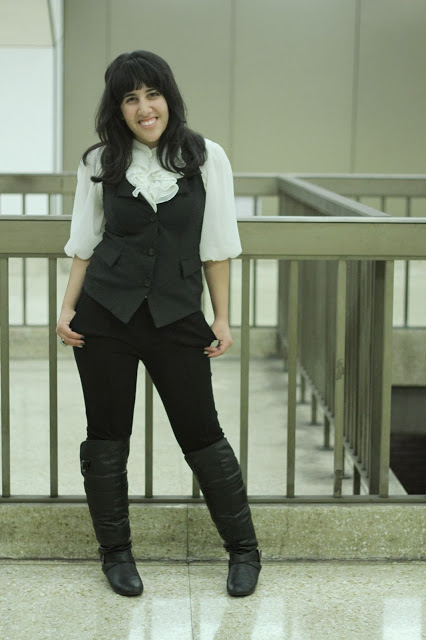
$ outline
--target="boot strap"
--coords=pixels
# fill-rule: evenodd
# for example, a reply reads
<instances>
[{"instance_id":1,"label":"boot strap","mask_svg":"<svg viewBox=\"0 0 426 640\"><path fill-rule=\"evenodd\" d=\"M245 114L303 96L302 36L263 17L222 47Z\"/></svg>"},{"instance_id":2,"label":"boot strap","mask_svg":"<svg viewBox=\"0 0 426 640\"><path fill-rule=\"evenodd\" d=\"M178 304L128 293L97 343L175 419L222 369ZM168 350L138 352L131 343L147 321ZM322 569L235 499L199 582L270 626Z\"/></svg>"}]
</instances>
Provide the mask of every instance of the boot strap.
<instances>
[{"instance_id":1,"label":"boot strap","mask_svg":"<svg viewBox=\"0 0 426 640\"><path fill-rule=\"evenodd\" d=\"M256 568L259 572L261 568L260 559L261 561L261 553L256 549L256 554L257 560L253 560L253 552L242 554L233 554L235 553L230 554L229 567L230 567L236 564L247 564Z\"/></svg>"},{"instance_id":2,"label":"boot strap","mask_svg":"<svg viewBox=\"0 0 426 640\"><path fill-rule=\"evenodd\" d=\"M103 564L111 564L126 563L130 563L135 564L135 560L130 550L124 551L108 552L104 553L102 552L100 553Z\"/></svg>"}]
</instances>

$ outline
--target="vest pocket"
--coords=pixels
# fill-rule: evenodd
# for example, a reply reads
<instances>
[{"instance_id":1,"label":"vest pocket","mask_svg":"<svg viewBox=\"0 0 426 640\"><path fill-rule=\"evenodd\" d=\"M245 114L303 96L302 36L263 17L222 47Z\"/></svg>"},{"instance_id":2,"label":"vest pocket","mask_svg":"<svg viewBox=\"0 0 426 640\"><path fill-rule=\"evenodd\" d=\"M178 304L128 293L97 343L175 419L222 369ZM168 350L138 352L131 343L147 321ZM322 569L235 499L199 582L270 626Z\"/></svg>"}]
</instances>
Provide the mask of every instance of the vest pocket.
<instances>
[{"instance_id":1,"label":"vest pocket","mask_svg":"<svg viewBox=\"0 0 426 640\"><path fill-rule=\"evenodd\" d=\"M192 256L194 257L183 259L181 261L181 270L183 278L185 278L201 269L202 262L199 256Z\"/></svg>"},{"instance_id":2,"label":"vest pocket","mask_svg":"<svg viewBox=\"0 0 426 640\"><path fill-rule=\"evenodd\" d=\"M119 249L111 245L106 244L102 241L95 247L94 254L98 258L99 258L109 266L112 267L118 259L121 253L121 249Z\"/></svg>"}]
</instances>

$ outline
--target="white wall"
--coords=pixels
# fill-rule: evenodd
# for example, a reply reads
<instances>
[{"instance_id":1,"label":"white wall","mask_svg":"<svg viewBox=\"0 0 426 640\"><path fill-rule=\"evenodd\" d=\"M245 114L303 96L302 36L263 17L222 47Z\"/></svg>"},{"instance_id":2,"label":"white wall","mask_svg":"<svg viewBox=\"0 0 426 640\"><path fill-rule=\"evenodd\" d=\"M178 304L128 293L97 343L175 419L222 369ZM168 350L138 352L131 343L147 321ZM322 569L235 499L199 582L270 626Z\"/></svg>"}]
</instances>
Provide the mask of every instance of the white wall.
<instances>
[{"instance_id":1,"label":"white wall","mask_svg":"<svg viewBox=\"0 0 426 640\"><path fill-rule=\"evenodd\" d=\"M49 47L0 47L0 90L2 98L0 102L0 172L5 173L40 172L53 172L54 155L53 150L53 49Z\"/></svg>"}]
</instances>

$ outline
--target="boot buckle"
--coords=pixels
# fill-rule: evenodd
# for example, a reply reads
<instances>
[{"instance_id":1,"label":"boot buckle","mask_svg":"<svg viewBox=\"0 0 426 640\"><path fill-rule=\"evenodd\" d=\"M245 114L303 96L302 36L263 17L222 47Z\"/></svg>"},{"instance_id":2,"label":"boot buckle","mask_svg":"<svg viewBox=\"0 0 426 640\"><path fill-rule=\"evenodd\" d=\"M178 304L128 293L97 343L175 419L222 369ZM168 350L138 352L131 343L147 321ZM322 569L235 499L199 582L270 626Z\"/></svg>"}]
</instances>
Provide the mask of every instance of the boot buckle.
<instances>
[{"instance_id":1,"label":"boot buckle","mask_svg":"<svg viewBox=\"0 0 426 640\"><path fill-rule=\"evenodd\" d=\"M90 460L84 460L82 459L80 464L81 470L82 475L85 476L89 468L90 464Z\"/></svg>"}]
</instances>

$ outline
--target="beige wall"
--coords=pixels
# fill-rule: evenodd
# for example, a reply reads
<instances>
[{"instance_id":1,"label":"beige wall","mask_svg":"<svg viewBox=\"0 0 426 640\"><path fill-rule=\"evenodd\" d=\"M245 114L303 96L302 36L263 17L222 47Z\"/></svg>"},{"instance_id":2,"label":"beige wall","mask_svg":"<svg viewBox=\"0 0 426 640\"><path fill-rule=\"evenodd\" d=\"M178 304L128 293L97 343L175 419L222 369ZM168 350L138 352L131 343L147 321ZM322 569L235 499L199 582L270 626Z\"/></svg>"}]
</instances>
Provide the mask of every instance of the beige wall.
<instances>
[{"instance_id":1,"label":"beige wall","mask_svg":"<svg viewBox=\"0 0 426 640\"><path fill-rule=\"evenodd\" d=\"M189 109L189 122L192 127L223 145L230 157L235 171L390 172L426 173L426 129L424 119L426 108L426 0L224 0L65 0L64 103L64 169L74 171L82 151L95 140L93 117L103 86L103 74L108 63L121 52L139 48L150 49L161 55L171 64Z\"/></svg>"}]
</instances>

